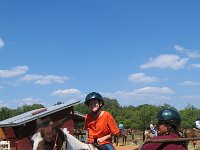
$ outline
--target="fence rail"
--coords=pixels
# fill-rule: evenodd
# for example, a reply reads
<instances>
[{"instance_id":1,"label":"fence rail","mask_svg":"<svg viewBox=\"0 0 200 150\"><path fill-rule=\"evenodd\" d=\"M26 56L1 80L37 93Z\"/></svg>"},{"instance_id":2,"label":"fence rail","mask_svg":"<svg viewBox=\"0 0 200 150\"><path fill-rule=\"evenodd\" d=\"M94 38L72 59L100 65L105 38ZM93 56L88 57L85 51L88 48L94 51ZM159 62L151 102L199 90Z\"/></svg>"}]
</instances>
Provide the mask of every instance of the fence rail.
<instances>
[{"instance_id":1,"label":"fence rail","mask_svg":"<svg viewBox=\"0 0 200 150\"><path fill-rule=\"evenodd\" d=\"M195 141L200 140L200 137L197 137L193 138L181 138L167 139L158 139L148 140L144 142L146 143L163 143L178 142L182 142L191 141Z\"/></svg>"}]
</instances>

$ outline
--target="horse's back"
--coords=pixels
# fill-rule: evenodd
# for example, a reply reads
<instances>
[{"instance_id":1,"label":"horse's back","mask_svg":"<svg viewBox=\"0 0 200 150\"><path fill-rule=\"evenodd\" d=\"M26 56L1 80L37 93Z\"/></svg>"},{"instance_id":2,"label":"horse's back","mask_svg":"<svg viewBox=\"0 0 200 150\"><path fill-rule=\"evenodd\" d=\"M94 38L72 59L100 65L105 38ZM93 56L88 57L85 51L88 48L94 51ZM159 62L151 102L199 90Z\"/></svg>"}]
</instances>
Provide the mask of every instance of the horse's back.
<instances>
[{"instance_id":1,"label":"horse's back","mask_svg":"<svg viewBox=\"0 0 200 150\"><path fill-rule=\"evenodd\" d=\"M187 128L189 129L185 129L184 132L184 137L189 138L196 137L200 137L200 130L193 128Z\"/></svg>"}]
</instances>

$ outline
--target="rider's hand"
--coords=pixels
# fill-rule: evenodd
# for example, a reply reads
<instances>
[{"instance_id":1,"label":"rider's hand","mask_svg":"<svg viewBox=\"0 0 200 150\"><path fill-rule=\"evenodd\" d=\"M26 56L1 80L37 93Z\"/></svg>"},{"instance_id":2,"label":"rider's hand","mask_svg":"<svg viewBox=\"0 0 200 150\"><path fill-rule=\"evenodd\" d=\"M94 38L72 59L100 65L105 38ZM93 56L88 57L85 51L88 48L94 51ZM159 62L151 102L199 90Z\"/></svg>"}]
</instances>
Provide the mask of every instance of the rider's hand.
<instances>
[{"instance_id":1,"label":"rider's hand","mask_svg":"<svg viewBox=\"0 0 200 150\"><path fill-rule=\"evenodd\" d=\"M105 140L104 137L100 137L102 138L98 138L97 141L97 142L101 142L100 143L104 141Z\"/></svg>"}]
</instances>

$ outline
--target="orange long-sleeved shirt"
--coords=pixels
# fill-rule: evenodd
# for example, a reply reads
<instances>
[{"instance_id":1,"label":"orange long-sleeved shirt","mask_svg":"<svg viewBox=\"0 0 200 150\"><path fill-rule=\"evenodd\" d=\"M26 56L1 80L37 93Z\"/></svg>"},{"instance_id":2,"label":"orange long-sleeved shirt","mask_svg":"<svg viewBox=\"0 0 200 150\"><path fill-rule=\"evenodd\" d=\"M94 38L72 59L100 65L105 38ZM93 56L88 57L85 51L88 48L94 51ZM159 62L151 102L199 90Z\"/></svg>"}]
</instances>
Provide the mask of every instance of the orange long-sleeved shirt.
<instances>
[{"instance_id":1,"label":"orange long-sleeved shirt","mask_svg":"<svg viewBox=\"0 0 200 150\"><path fill-rule=\"evenodd\" d=\"M114 119L110 113L105 111L103 111L103 115L98 117L97 119L94 119L92 115L90 114L86 114L85 119L85 123L84 127L85 131L87 128L89 133L88 142L94 142L94 138L100 138L109 134L114 135L118 133L119 131L118 127ZM100 143L97 144L101 145L111 143L112 143L112 138L110 138Z\"/></svg>"}]
</instances>

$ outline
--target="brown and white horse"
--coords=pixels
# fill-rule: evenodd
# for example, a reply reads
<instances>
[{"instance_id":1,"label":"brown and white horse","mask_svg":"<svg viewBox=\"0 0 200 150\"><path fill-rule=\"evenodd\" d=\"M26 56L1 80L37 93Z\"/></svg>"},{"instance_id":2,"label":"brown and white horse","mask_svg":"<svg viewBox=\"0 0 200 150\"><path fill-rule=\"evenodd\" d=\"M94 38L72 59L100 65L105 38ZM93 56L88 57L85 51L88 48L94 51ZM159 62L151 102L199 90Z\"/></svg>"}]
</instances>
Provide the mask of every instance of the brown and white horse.
<instances>
[{"instance_id":1,"label":"brown and white horse","mask_svg":"<svg viewBox=\"0 0 200 150\"><path fill-rule=\"evenodd\" d=\"M200 130L195 128L187 128L189 129L184 129L183 132L183 136L186 138L193 138L200 137ZM193 145L194 149L197 143L197 141L193 140L195 141L191 141Z\"/></svg>"},{"instance_id":2,"label":"brown and white horse","mask_svg":"<svg viewBox=\"0 0 200 150\"><path fill-rule=\"evenodd\" d=\"M154 137L157 135L155 134L154 134L150 131L152 130L145 130L144 133L144 141L149 140Z\"/></svg>"},{"instance_id":3,"label":"brown and white horse","mask_svg":"<svg viewBox=\"0 0 200 150\"><path fill-rule=\"evenodd\" d=\"M32 139L34 143L33 144L33 150L82 150L80 149L85 150L107 150L107 148L103 148L98 145L88 144L84 143L80 141L72 135L68 133L68 132L65 127L64 129L59 128L63 121L61 120L62 121L55 123L51 123L53 122L49 120L45 120L43 121L37 121L41 124L37 130L37 133L33 135Z\"/></svg>"}]
</instances>

